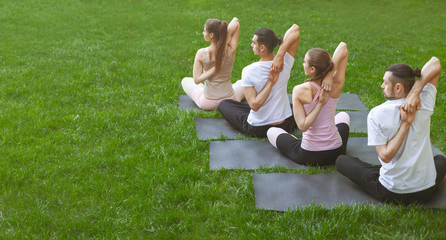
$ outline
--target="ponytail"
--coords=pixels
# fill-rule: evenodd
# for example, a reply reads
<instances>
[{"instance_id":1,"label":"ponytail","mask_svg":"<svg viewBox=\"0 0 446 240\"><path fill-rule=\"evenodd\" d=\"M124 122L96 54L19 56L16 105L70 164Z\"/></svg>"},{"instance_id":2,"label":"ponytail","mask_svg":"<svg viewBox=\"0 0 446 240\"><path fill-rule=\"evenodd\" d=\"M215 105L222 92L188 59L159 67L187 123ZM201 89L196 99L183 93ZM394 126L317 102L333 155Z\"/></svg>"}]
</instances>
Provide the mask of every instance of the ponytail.
<instances>
[{"instance_id":1,"label":"ponytail","mask_svg":"<svg viewBox=\"0 0 446 240\"><path fill-rule=\"evenodd\" d=\"M219 28L219 34L217 41L217 51L216 58L215 71L218 72L219 72L223 64L225 55L225 51L227 43L226 44L227 38L227 31L228 23L225 21L220 21Z\"/></svg>"},{"instance_id":2,"label":"ponytail","mask_svg":"<svg viewBox=\"0 0 446 240\"><path fill-rule=\"evenodd\" d=\"M219 72L223 64L225 55L225 51L227 43L227 31L228 23L225 21L221 21L217 19L208 19L206 22L205 27L207 32L209 33L213 33L214 38L213 39L213 40L216 44L217 49L216 53L215 68L216 72Z\"/></svg>"},{"instance_id":3,"label":"ponytail","mask_svg":"<svg viewBox=\"0 0 446 240\"><path fill-rule=\"evenodd\" d=\"M311 49L306 53L309 57L308 63L310 66L315 68L316 72L316 74L310 78L305 81L314 81L322 79L323 80L329 72L333 70L334 66L334 63L333 63L329 54L327 51L319 48L314 48L316 49Z\"/></svg>"}]
</instances>

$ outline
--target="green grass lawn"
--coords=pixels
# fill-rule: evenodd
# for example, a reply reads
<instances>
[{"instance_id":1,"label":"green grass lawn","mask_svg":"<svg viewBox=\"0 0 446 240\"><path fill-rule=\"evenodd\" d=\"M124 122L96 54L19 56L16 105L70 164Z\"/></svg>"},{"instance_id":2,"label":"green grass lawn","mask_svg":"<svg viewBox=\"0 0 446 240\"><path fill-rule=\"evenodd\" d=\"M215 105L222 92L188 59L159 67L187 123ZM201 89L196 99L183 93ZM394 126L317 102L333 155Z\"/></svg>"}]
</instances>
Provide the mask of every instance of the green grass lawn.
<instances>
[{"instance_id":1,"label":"green grass lawn","mask_svg":"<svg viewBox=\"0 0 446 240\"><path fill-rule=\"evenodd\" d=\"M393 63L404 62L419 68L433 56L438 56L446 69L446 1L372 1L368 3L350 0L316 1L221 1L199 0L178 1L136 0L24 0L22 1L0 1L0 239L170 239L174 238L273 239L444 239L446 235L446 210L363 206L340 206L330 211L318 205L283 213L255 209L251 173L294 172L307 174L337 171L333 168L324 169L310 168L305 170L265 169L253 171L227 170L209 171L209 143L197 140L193 117L222 117L216 112L189 112L178 109L178 96L183 93L180 82L183 77L190 76L196 50L207 45L202 36L203 25L207 18L231 19L238 16L241 26L241 34L233 71L233 83L240 78L243 67L259 59L252 54L250 42L256 28L267 27L282 35L295 22L301 27L301 39L287 91L305 80L302 68L304 54L309 48L318 47L333 51L341 40L349 46L349 61L344 92L357 93L369 109L385 101L380 86L385 69ZM441 150L446 153L446 78L443 70L438 87L437 103L431 125L431 140Z\"/></svg>"}]
</instances>

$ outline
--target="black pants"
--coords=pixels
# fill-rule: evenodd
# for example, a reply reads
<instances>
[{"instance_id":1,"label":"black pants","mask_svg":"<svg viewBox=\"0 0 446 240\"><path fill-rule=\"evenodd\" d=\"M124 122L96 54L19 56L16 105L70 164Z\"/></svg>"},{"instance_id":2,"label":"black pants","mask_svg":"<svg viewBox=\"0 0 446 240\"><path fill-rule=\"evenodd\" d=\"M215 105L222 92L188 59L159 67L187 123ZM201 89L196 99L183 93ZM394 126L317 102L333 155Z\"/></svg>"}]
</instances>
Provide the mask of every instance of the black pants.
<instances>
[{"instance_id":1,"label":"black pants","mask_svg":"<svg viewBox=\"0 0 446 240\"><path fill-rule=\"evenodd\" d=\"M280 134L277 138L276 145L280 152L295 162L303 165L320 166L334 165L336 160L338 156L346 154L346 149L348 140L349 132L349 126L345 123L340 123L336 125L342 140L342 144L339 148L331 150L321 151L309 151L301 148L302 139L297 139L292 136L288 134Z\"/></svg>"},{"instance_id":2,"label":"black pants","mask_svg":"<svg viewBox=\"0 0 446 240\"><path fill-rule=\"evenodd\" d=\"M236 129L242 133L249 136L253 137L266 138L266 133L270 127L278 127L283 129L288 132L293 131L297 126L292 115L283 121L281 124L275 125L251 126L247 121L248 116L251 109L248 103L244 102L238 102L230 99L221 101L218 107L219 112L222 114L223 118L227 121Z\"/></svg>"},{"instance_id":3,"label":"black pants","mask_svg":"<svg viewBox=\"0 0 446 240\"><path fill-rule=\"evenodd\" d=\"M366 163L355 157L341 155L336 161L336 166L339 172L359 185L369 194L373 197L382 202L401 203L405 205L413 203L422 203L431 200L438 187L438 185L444 178L446 171L446 158L442 155L437 155L434 157L434 161L437 173L435 186L418 192L402 194L395 193L388 190L379 182L379 171L382 166L376 166Z\"/></svg>"}]
</instances>

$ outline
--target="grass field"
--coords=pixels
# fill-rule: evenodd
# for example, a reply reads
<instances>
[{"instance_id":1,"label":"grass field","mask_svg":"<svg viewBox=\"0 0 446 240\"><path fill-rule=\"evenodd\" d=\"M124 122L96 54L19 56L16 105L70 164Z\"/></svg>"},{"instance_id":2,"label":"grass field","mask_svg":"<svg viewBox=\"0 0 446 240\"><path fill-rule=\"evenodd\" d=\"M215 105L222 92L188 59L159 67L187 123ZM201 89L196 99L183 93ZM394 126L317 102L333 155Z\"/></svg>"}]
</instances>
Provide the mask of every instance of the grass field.
<instances>
[{"instance_id":1,"label":"grass field","mask_svg":"<svg viewBox=\"0 0 446 240\"><path fill-rule=\"evenodd\" d=\"M178 96L183 93L180 82L183 77L191 76L196 49L207 46L202 37L203 25L207 18L231 20L234 16L240 19L241 34L233 71L233 82L240 78L243 67L259 59L252 54L250 42L256 28L267 27L282 35L295 22L301 27L301 38L288 89L304 81L302 66L304 54L309 48L320 47L332 52L341 40L349 46L349 62L344 92L357 93L369 109L385 101L379 88L385 69L393 63L404 62L419 68L433 56L437 56L446 68L445 1L370 1L280 1L142 0L25 0L0 2L0 239L216 239L435 239L446 239L446 211L416 207L404 208L362 206L340 206L330 211L318 205L283 213L255 209L251 173L292 172L308 174L337 171L333 168L324 169L310 168L305 170L265 169L253 171L209 170L209 143L197 140L193 120L194 116L219 118L219 112L186 112L178 109ZM431 126L431 140L441 150L446 153L446 78L443 70L438 87L437 103Z\"/></svg>"}]
</instances>

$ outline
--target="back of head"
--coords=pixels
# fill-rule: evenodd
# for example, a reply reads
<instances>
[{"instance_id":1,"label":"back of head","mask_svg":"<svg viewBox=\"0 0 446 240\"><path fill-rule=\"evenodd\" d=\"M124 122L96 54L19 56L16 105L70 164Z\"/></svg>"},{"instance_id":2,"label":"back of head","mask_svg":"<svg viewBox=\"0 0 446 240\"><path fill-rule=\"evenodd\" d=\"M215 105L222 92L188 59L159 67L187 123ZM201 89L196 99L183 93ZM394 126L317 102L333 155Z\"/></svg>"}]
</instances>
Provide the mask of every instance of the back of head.
<instances>
[{"instance_id":1,"label":"back of head","mask_svg":"<svg viewBox=\"0 0 446 240\"><path fill-rule=\"evenodd\" d=\"M332 70L333 70L334 65L329 54L326 50L318 48L312 48L314 49L310 49L307 53L308 59L308 63L310 67L314 67L316 71L316 74L306 81L313 81L321 79L323 80L328 73Z\"/></svg>"},{"instance_id":2,"label":"back of head","mask_svg":"<svg viewBox=\"0 0 446 240\"><path fill-rule=\"evenodd\" d=\"M283 39L279 36L276 36L274 32L270 29L264 28L259 28L255 33L255 34L257 37L257 41L259 44L260 45L265 45L267 48L269 53L273 51L275 47L281 44L282 44Z\"/></svg>"},{"instance_id":3,"label":"back of head","mask_svg":"<svg viewBox=\"0 0 446 240\"><path fill-rule=\"evenodd\" d=\"M213 34L213 38L212 41L216 43L217 47L216 60L216 72L219 72L220 68L222 67L227 36L227 31L228 23L225 21L221 21L217 19L208 19L206 22L205 27L206 31Z\"/></svg>"},{"instance_id":4,"label":"back of head","mask_svg":"<svg viewBox=\"0 0 446 240\"><path fill-rule=\"evenodd\" d=\"M395 86L396 83L400 83L404 86L404 90L406 94L409 93L413 86L415 82L415 77L420 77L421 75L421 70L417 68L413 69L412 68L412 67L406 64L402 63L398 63L392 65L385 70L392 73L389 79L392 83L392 86Z\"/></svg>"}]
</instances>

